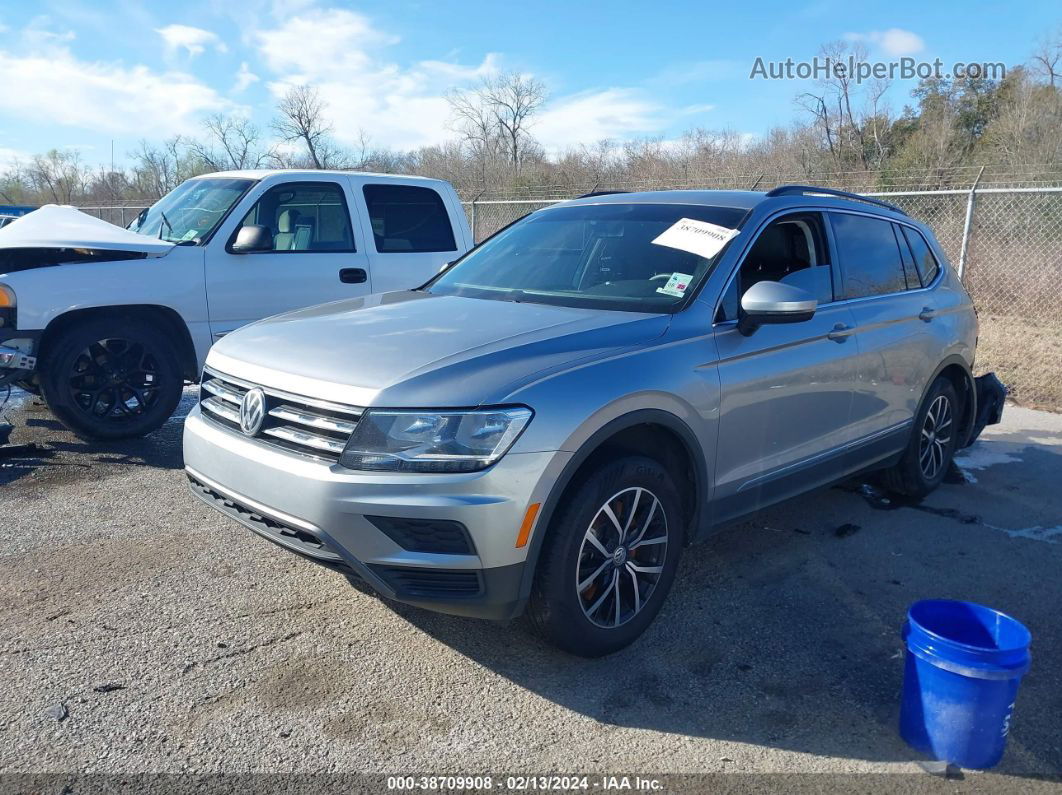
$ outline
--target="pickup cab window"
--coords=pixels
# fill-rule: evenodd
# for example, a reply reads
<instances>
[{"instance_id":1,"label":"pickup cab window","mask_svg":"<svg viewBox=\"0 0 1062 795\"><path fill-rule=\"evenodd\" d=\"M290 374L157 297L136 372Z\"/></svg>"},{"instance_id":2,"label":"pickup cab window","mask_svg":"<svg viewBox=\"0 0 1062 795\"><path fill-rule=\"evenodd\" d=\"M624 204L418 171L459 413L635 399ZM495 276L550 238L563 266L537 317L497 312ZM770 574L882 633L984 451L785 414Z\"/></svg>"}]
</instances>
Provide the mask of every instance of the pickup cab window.
<instances>
[{"instance_id":1,"label":"pickup cab window","mask_svg":"<svg viewBox=\"0 0 1062 795\"><path fill-rule=\"evenodd\" d=\"M240 226L256 224L268 227L273 237L274 243L273 252L352 252L356 250L349 213L341 186L331 182L288 183L273 188L264 193L243 219Z\"/></svg>"},{"instance_id":2,"label":"pickup cab window","mask_svg":"<svg viewBox=\"0 0 1062 795\"><path fill-rule=\"evenodd\" d=\"M444 202L437 192L429 188L403 185L367 184L363 190L373 231L377 253L451 252L457 249L452 227Z\"/></svg>"}]
</instances>

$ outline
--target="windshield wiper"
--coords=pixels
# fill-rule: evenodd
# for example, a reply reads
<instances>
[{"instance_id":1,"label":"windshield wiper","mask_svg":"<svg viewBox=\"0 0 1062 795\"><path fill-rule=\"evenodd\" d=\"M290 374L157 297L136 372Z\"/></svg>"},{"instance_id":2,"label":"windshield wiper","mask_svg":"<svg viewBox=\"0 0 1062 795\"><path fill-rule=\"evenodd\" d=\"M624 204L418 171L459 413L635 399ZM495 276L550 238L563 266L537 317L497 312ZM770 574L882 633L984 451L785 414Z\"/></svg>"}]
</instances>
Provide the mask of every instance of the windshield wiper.
<instances>
[{"instance_id":1,"label":"windshield wiper","mask_svg":"<svg viewBox=\"0 0 1062 795\"><path fill-rule=\"evenodd\" d=\"M171 224L163 211L160 208L159 213L161 218L172 235L173 229ZM161 222L160 225L158 235L158 239L164 239L162 234L163 228Z\"/></svg>"},{"instance_id":2,"label":"windshield wiper","mask_svg":"<svg viewBox=\"0 0 1062 795\"><path fill-rule=\"evenodd\" d=\"M135 232L139 230L142 226L146 216L150 208L145 206L138 214L134 220L130 225L130 230ZM132 229L133 224L135 224L136 228Z\"/></svg>"}]
</instances>

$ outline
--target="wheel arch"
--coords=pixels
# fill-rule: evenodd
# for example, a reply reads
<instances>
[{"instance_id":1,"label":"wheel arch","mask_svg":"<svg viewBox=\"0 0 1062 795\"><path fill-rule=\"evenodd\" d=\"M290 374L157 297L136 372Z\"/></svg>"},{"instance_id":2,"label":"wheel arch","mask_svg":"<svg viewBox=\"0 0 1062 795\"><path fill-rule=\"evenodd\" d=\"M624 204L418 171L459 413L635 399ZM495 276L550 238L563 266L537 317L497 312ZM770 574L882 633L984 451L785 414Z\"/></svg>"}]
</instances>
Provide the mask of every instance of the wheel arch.
<instances>
[{"instance_id":1,"label":"wheel arch","mask_svg":"<svg viewBox=\"0 0 1062 795\"><path fill-rule=\"evenodd\" d=\"M565 466L546 499L537 521L537 531L532 535L521 583L520 598L525 601L530 595L538 559L553 516L562 497L577 480L580 473L593 466L604 456L616 451L647 455L671 470L680 485L683 479L693 487L685 490L684 506L686 523L685 532L687 543L702 535L707 521L708 466L704 452L693 430L680 418L669 412L658 409L640 409L615 418L590 435ZM645 443L651 439L656 443L652 449L645 449ZM687 473L677 473L676 468L685 465Z\"/></svg>"},{"instance_id":2,"label":"wheel arch","mask_svg":"<svg viewBox=\"0 0 1062 795\"><path fill-rule=\"evenodd\" d=\"M168 338L174 341L183 374L186 380L194 382L198 379L198 361L189 329L177 311L168 306L147 304L130 304L92 307L75 309L62 313L51 320L42 333L39 350L42 362L47 360L48 348L64 331L81 322L110 317L126 319L133 318L159 324L166 330Z\"/></svg>"},{"instance_id":3,"label":"wheel arch","mask_svg":"<svg viewBox=\"0 0 1062 795\"><path fill-rule=\"evenodd\" d=\"M957 449L966 447L974 427L977 410L977 400L976 385L968 363L961 355L953 354L942 361L924 387L918 406L921 407L933 383L941 376L949 378L963 402L960 426L960 442Z\"/></svg>"}]
</instances>

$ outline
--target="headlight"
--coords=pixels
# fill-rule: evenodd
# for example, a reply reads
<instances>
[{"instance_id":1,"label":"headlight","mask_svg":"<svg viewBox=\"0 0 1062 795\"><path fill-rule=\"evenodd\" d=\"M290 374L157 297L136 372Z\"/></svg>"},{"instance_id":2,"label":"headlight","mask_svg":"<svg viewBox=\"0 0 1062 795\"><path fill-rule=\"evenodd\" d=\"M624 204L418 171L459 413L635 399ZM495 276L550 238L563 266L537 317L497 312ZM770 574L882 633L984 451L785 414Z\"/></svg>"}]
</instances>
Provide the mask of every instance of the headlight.
<instances>
[{"instance_id":1,"label":"headlight","mask_svg":"<svg viewBox=\"0 0 1062 795\"><path fill-rule=\"evenodd\" d=\"M531 409L521 407L464 411L369 410L361 417L339 461L340 465L351 469L368 471L450 473L481 470L495 463L508 451L533 416Z\"/></svg>"}]
</instances>

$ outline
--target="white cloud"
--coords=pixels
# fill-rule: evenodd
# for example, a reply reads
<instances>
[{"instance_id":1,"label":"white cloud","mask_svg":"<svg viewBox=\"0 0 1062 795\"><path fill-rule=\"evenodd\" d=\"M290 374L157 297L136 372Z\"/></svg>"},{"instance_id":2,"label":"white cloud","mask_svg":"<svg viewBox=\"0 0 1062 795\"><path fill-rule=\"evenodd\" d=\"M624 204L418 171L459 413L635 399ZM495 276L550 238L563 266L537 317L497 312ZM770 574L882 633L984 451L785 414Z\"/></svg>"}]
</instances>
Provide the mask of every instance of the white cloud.
<instances>
[{"instance_id":1,"label":"white cloud","mask_svg":"<svg viewBox=\"0 0 1062 795\"><path fill-rule=\"evenodd\" d=\"M155 72L142 65L128 67L118 64L78 60L64 47L55 46L23 57L0 50L0 72L8 86L18 86L18 91L0 91L0 109L24 119L103 132L163 137L182 132L195 132L202 112L223 110L227 104L214 90L184 73L175 71Z\"/></svg>"},{"instance_id":2,"label":"white cloud","mask_svg":"<svg viewBox=\"0 0 1062 795\"><path fill-rule=\"evenodd\" d=\"M348 10L305 8L296 13L289 13L276 27L258 31L254 36L264 61L277 78L268 84L274 96L281 96L292 84L312 83L328 106L336 138L342 143L356 144L362 129L374 140L396 148L411 148L439 143L453 136L448 127L450 109L444 95L451 87L467 85L497 70L497 57L489 54L478 64L470 65L429 59L405 67L387 59L385 50L399 41L398 37L375 28L366 16Z\"/></svg>"},{"instance_id":3,"label":"white cloud","mask_svg":"<svg viewBox=\"0 0 1062 795\"><path fill-rule=\"evenodd\" d=\"M407 66L392 62L385 51L400 39L376 28L366 16L348 10L307 8L290 15L275 27L255 33L262 58L278 78L268 84L276 97L296 83L314 84L327 106L337 140L355 144L362 129L375 140L396 148L412 148L440 143L454 136L449 124L452 112L444 96L450 88L471 86L499 69L499 55L489 53L478 64L465 64L447 60L423 60ZM610 88L557 97L547 105L530 130L546 148L557 152L570 144L662 132L673 112L668 113L643 91L631 88ZM689 113L703 113L710 107L701 105L685 109Z\"/></svg>"},{"instance_id":4,"label":"white cloud","mask_svg":"<svg viewBox=\"0 0 1062 795\"><path fill-rule=\"evenodd\" d=\"M245 61L241 63L236 75L233 91L236 93L242 92L252 84L260 80L259 76L251 72L247 62Z\"/></svg>"},{"instance_id":5,"label":"white cloud","mask_svg":"<svg viewBox=\"0 0 1062 795\"><path fill-rule=\"evenodd\" d=\"M844 38L850 41L866 42L879 47L885 55L896 57L911 55L918 53L925 49L925 42L921 37L910 31L898 28L891 28L884 31L873 31L865 33L846 33Z\"/></svg>"},{"instance_id":6,"label":"white cloud","mask_svg":"<svg viewBox=\"0 0 1062 795\"><path fill-rule=\"evenodd\" d=\"M10 148L4 147L0 147L0 171L12 166L16 161L23 162L27 162L31 157L30 153Z\"/></svg>"},{"instance_id":7,"label":"white cloud","mask_svg":"<svg viewBox=\"0 0 1062 795\"><path fill-rule=\"evenodd\" d=\"M174 54L181 49L185 49L191 58L202 54L208 46L213 48L219 52L227 52L227 47L215 33L204 29L177 24L173 24L154 30L163 38L167 50L170 54Z\"/></svg>"},{"instance_id":8,"label":"white cloud","mask_svg":"<svg viewBox=\"0 0 1062 795\"><path fill-rule=\"evenodd\" d=\"M576 143L588 144L605 139L624 139L634 136L659 133L666 128L668 120L664 108L635 89L623 88L611 88L606 90L582 92L558 99L546 107L533 126L532 133L548 149L555 151Z\"/></svg>"}]
</instances>

